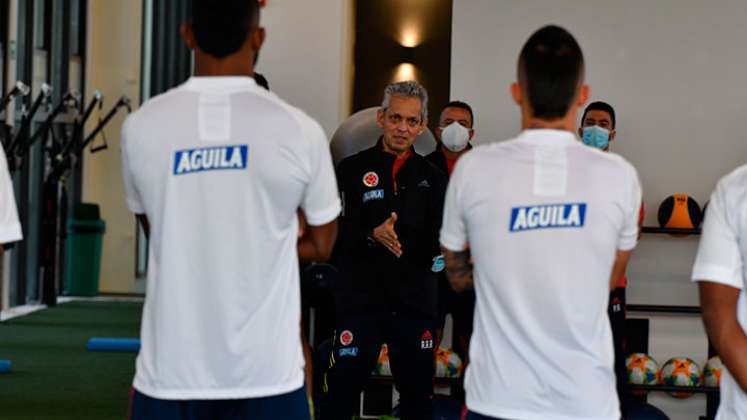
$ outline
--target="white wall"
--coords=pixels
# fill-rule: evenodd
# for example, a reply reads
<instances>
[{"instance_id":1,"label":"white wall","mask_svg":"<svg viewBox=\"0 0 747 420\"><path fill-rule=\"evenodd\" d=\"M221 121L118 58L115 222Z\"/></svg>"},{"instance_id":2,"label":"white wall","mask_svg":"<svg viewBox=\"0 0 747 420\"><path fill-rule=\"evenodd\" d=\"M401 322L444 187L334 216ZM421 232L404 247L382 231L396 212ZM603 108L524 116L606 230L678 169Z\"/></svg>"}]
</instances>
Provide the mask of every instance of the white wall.
<instances>
[{"instance_id":1,"label":"white wall","mask_svg":"<svg viewBox=\"0 0 747 420\"><path fill-rule=\"evenodd\" d=\"M515 78L516 61L521 47L532 32L544 25L552 23L566 27L576 36L586 55L587 79L592 89L592 100L610 101L618 113L618 138L611 148L630 160L638 169L644 190L644 199L647 209L646 225L656 225L656 209L663 198L673 193L688 193L703 205L719 177L747 161L747 82L747 57L744 53L744 42L747 38L747 4L739 0L704 2L697 0L624 1L534 0L454 0L451 98L465 100L475 107L478 142L501 140L514 136L519 131L519 110L510 100L509 85ZM698 240L644 235L629 268L631 283L628 293L630 303L697 305L697 289L687 281ZM689 355L702 363L708 346L698 317L657 317L651 324L650 352L662 363L669 357L680 354ZM700 397L678 402L664 394L649 399L675 419L695 419L704 413L704 400Z\"/></svg>"},{"instance_id":2,"label":"white wall","mask_svg":"<svg viewBox=\"0 0 747 420\"><path fill-rule=\"evenodd\" d=\"M121 110L105 129L109 147L106 151L92 155L87 151L84 156L83 175L83 201L98 203L107 228L103 239L102 262L100 280L100 291L106 293L137 293L135 278L135 219L126 206L120 159L120 130L127 113ZM135 105L139 103L140 85L142 1L113 2L93 1L89 4L86 93L89 101L95 89L101 90L105 101L104 112L108 111L124 93ZM98 122L95 111L86 129L89 133Z\"/></svg>"},{"instance_id":3,"label":"white wall","mask_svg":"<svg viewBox=\"0 0 747 420\"><path fill-rule=\"evenodd\" d=\"M352 84L352 72L353 2L349 0L325 0L309 1L287 0L271 0L262 11L261 24L266 28L267 36L266 41L260 53L257 70L267 77L271 89L288 102L304 110L321 124L330 138L339 125L349 115Z\"/></svg>"}]
</instances>

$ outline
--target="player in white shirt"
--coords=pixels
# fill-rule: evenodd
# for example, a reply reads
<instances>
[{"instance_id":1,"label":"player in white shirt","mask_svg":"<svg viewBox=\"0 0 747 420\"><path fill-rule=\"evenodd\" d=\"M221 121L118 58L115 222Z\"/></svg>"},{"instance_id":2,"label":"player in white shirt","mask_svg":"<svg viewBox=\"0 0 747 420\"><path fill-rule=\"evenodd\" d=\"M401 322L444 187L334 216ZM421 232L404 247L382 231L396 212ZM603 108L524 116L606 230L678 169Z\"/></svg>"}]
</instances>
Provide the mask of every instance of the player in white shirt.
<instances>
[{"instance_id":1,"label":"player in white shirt","mask_svg":"<svg viewBox=\"0 0 747 420\"><path fill-rule=\"evenodd\" d=\"M747 336L745 332L747 325L747 299L745 295L747 244L747 165L739 168L720 180L710 199L691 279L698 282L704 323L711 342L718 352L725 366L720 380L721 397L716 420L747 419Z\"/></svg>"},{"instance_id":2,"label":"player in white shirt","mask_svg":"<svg viewBox=\"0 0 747 420\"><path fill-rule=\"evenodd\" d=\"M0 244L5 244L22 240L22 231L17 212L12 182L8 169L6 156L4 150L0 144ZM2 246L0 246L0 258L2 258L3 252Z\"/></svg>"},{"instance_id":3,"label":"player in white shirt","mask_svg":"<svg viewBox=\"0 0 747 420\"><path fill-rule=\"evenodd\" d=\"M635 169L621 157L584 146L575 135L576 111L588 99L589 89L584 83L583 53L572 35L557 26L547 26L534 33L523 47L518 64L518 82L511 86L512 97L521 108L523 131L516 139L477 147L463 156L455 167L447 192L441 236L450 283L458 291L474 283L477 298L474 330L470 344L470 361L465 378L467 419L500 418L522 420L620 420L620 410L615 387L613 344L607 312L608 294L623 272L637 240L641 190Z\"/></svg>"},{"instance_id":4,"label":"player in white shirt","mask_svg":"<svg viewBox=\"0 0 747 420\"><path fill-rule=\"evenodd\" d=\"M336 233L336 219L341 209L327 138L318 123L253 82L253 61L264 39L256 0L192 1L192 21L182 27L182 36L195 55L195 77L178 87L145 103L140 110L129 117L122 129L122 159L128 206L148 227L150 241L147 291L141 330L142 346L137 359L131 413L132 419L307 419L310 415L305 394L300 319L299 259L322 261L329 257ZM298 209L304 214L307 228L299 240Z\"/></svg>"}]
</instances>

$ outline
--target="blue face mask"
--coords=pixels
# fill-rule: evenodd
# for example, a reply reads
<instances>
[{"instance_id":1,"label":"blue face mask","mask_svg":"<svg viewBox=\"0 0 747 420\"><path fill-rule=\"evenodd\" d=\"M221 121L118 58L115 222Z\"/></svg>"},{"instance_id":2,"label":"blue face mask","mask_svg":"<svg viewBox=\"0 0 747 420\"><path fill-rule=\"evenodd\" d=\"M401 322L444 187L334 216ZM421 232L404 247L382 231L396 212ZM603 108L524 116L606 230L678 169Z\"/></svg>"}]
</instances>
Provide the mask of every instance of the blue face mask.
<instances>
[{"instance_id":1,"label":"blue face mask","mask_svg":"<svg viewBox=\"0 0 747 420\"><path fill-rule=\"evenodd\" d=\"M595 125L596 126L589 126L583 128L583 135L582 140L584 144L590 146L603 150L607 148L609 144L609 139L610 131Z\"/></svg>"}]
</instances>

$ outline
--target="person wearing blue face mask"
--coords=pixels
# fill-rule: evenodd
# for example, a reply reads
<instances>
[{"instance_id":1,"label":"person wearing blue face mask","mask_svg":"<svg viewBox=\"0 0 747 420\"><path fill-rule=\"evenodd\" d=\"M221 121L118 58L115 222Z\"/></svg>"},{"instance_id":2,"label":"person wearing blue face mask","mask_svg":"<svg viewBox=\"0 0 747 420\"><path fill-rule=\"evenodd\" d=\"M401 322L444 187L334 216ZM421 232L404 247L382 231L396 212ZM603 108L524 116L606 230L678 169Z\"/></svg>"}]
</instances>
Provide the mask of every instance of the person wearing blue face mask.
<instances>
[{"instance_id":1,"label":"person wearing blue face mask","mask_svg":"<svg viewBox=\"0 0 747 420\"><path fill-rule=\"evenodd\" d=\"M614 140L616 135L615 124L615 110L607 103L599 101L591 103L587 106L582 117L579 129L579 134L584 144L606 151L609 151L609 144Z\"/></svg>"},{"instance_id":2,"label":"person wearing blue face mask","mask_svg":"<svg viewBox=\"0 0 747 420\"><path fill-rule=\"evenodd\" d=\"M625 360L627 352L625 347L626 297L627 276L623 275L618 281L615 288L610 294L608 311L613 337L615 356L615 370L617 382L617 389L623 414L626 413L629 402L629 394L627 384L627 370L625 364ZM610 143L616 138L616 116L614 108L606 102L597 101L589 104L583 114L578 132L584 144L608 152ZM639 212L639 228L644 220L644 208L642 202Z\"/></svg>"}]
</instances>

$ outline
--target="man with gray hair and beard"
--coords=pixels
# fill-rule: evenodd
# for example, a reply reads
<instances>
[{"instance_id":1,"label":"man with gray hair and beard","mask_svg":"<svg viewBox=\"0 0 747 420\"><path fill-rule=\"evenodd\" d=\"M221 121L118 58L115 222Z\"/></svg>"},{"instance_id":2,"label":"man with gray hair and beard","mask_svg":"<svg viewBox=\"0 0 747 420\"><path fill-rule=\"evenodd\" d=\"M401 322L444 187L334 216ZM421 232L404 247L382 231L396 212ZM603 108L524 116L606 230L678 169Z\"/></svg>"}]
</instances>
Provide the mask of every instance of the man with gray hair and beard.
<instances>
[{"instance_id":1,"label":"man with gray hair and beard","mask_svg":"<svg viewBox=\"0 0 747 420\"><path fill-rule=\"evenodd\" d=\"M427 127L427 91L414 80L387 85L381 109L377 112L377 122L383 133L376 145L344 160L338 166L337 173L344 209L340 224L338 263L341 275L335 290L337 318L334 342L329 369L324 378L320 414L322 419L350 419L356 410L362 388L376 365L381 345L387 343L391 370L400 396L400 416L403 420L432 418L431 400L433 387L437 281L433 270L440 254L438 239L447 176L413 150L414 141Z\"/></svg>"}]
</instances>

